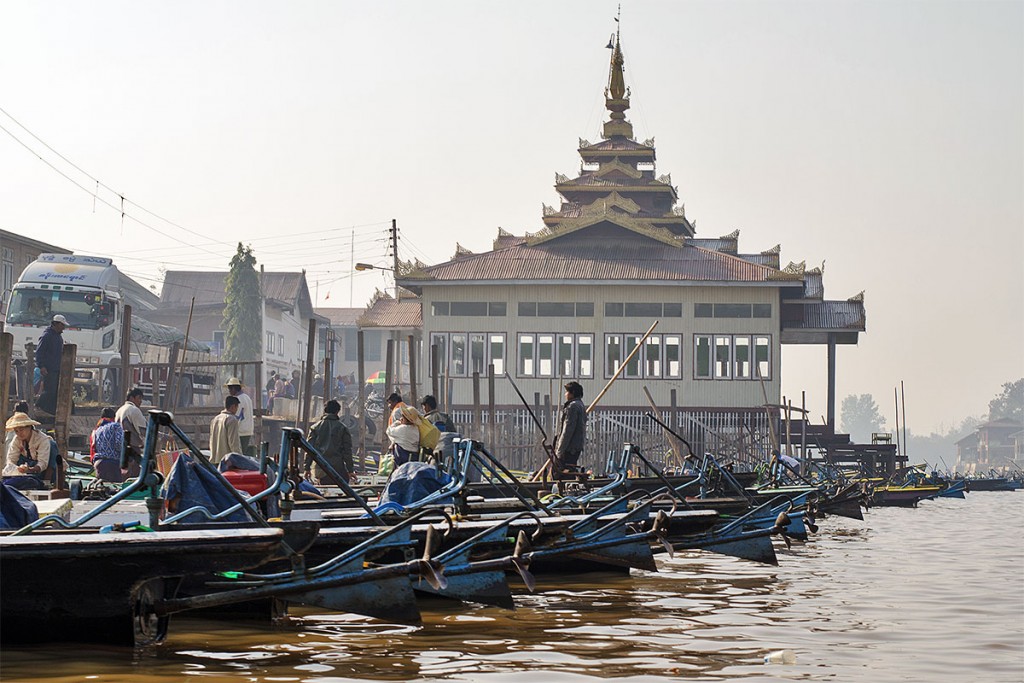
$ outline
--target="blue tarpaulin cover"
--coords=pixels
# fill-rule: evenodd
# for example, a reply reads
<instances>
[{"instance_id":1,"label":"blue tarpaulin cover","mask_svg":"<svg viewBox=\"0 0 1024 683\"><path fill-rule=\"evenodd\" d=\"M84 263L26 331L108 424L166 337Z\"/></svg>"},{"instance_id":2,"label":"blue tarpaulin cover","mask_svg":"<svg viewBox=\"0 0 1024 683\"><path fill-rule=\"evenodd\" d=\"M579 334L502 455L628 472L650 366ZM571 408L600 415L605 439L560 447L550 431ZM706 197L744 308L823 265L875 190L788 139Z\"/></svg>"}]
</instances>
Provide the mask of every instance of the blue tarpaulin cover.
<instances>
[{"instance_id":1,"label":"blue tarpaulin cover","mask_svg":"<svg viewBox=\"0 0 1024 683\"><path fill-rule=\"evenodd\" d=\"M380 498L381 505L391 502L406 506L414 503L439 490L451 481L451 477L447 473L441 472L432 464L421 462L412 461L403 464L396 469L393 474ZM441 504L447 504L452 502L451 495L434 502Z\"/></svg>"},{"instance_id":2,"label":"blue tarpaulin cover","mask_svg":"<svg viewBox=\"0 0 1024 683\"><path fill-rule=\"evenodd\" d=\"M37 507L33 502L14 488L4 485L0 485L0 529L18 529L39 519Z\"/></svg>"},{"instance_id":3,"label":"blue tarpaulin cover","mask_svg":"<svg viewBox=\"0 0 1024 683\"><path fill-rule=\"evenodd\" d=\"M202 506L214 514L226 509L236 504L236 500L215 475L201 466L188 454L182 453L177 459L164 487L163 495L169 502L180 496L175 509L180 512L195 506ZM223 521L242 522L249 521L249 517L244 509L240 509L223 518ZM209 521L202 513L195 512L182 519L178 523L200 523Z\"/></svg>"}]
</instances>

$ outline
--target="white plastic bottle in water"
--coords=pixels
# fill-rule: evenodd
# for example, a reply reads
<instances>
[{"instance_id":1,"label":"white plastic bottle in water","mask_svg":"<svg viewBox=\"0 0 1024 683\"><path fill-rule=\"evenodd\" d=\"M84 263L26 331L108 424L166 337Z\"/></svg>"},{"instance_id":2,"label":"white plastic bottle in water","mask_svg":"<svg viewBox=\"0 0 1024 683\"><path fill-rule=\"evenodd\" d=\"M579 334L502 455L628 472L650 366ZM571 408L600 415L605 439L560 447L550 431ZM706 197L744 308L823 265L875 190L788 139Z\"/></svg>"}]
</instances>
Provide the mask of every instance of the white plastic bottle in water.
<instances>
[{"instance_id":1,"label":"white plastic bottle in water","mask_svg":"<svg viewBox=\"0 0 1024 683\"><path fill-rule=\"evenodd\" d=\"M764 664L782 664L789 665L796 664L797 660L796 655L792 650L786 649L782 650L774 651L764 656Z\"/></svg>"}]
</instances>

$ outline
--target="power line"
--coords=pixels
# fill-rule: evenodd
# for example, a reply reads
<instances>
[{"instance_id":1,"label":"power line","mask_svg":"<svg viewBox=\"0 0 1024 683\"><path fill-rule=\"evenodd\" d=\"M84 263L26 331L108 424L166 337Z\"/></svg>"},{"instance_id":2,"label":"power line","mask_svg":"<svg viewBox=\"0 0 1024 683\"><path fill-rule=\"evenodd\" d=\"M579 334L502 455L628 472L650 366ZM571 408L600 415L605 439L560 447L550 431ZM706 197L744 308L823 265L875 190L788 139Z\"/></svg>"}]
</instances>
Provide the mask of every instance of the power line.
<instances>
[{"instance_id":1,"label":"power line","mask_svg":"<svg viewBox=\"0 0 1024 683\"><path fill-rule=\"evenodd\" d=\"M45 164L74 185L85 192L93 196L94 199L115 210L121 213L122 219L127 218L167 238L179 243L187 245L188 243L164 232L124 211L124 207L118 207L97 195L87 188L83 186L32 149L5 127L0 124L0 129L10 135L13 139L38 158ZM189 245L211 254L217 255L215 253L198 246Z\"/></svg>"}]
</instances>

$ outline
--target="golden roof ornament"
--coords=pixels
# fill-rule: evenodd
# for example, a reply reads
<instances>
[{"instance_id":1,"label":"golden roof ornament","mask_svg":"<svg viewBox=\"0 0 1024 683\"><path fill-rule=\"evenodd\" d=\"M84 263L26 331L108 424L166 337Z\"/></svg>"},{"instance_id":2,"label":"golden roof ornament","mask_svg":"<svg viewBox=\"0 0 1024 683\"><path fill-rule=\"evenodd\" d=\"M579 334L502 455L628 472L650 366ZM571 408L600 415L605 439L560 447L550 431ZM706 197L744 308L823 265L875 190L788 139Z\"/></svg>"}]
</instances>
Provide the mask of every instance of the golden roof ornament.
<instances>
[{"instance_id":1,"label":"golden roof ornament","mask_svg":"<svg viewBox=\"0 0 1024 683\"><path fill-rule=\"evenodd\" d=\"M615 18L617 26L616 31L613 36L614 42L610 40L608 46L612 51L608 84L605 90L606 107L610 112L609 120L604 124L602 136L606 139L618 136L632 139L633 133L632 125L627 121L624 112L630 107L629 100L629 91L625 84L624 73L624 60L621 47L620 26L621 5L618 14Z\"/></svg>"}]
</instances>

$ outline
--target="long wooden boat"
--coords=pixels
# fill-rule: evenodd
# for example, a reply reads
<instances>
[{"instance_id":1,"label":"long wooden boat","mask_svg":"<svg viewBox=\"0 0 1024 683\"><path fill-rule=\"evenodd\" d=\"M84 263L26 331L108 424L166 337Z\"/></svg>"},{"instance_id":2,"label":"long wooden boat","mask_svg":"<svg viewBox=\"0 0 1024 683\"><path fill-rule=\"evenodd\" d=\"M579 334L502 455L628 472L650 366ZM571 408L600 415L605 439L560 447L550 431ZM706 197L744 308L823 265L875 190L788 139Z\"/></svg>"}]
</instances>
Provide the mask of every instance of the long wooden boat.
<instances>
[{"instance_id":1,"label":"long wooden boat","mask_svg":"<svg viewBox=\"0 0 1024 683\"><path fill-rule=\"evenodd\" d=\"M189 530L161 532L141 531L119 534L43 532L22 536L0 536L0 639L3 643L53 641L98 642L121 645L144 644L161 640L167 632L167 618L149 615L143 606L173 593L178 583L186 577L220 571L254 568L283 555L282 542L285 536L283 530L259 528L215 531Z\"/></svg>"}]
</instances>

